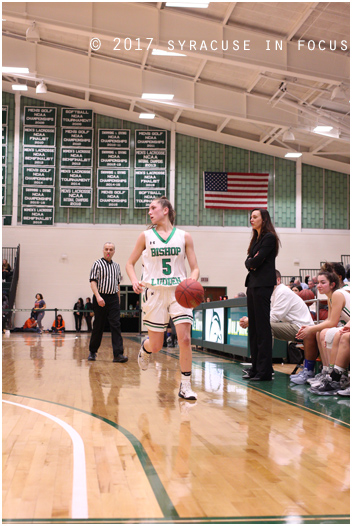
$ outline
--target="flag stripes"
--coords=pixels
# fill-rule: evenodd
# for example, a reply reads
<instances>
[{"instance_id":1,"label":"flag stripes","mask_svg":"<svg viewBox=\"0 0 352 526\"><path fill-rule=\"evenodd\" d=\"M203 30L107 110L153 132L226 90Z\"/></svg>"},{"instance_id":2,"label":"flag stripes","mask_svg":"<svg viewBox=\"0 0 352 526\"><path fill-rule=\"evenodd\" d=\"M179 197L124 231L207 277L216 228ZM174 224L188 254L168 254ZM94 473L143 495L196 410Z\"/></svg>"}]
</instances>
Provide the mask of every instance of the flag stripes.
<instances>
[{"instance_id":1,"label":"flag stripes","mask_svg":"<svg viewBox=\"0 0 352 526\"><path fill-rule=\"evenodd\" d=\"M267 209L267 201L269 173L243 173L221 172L204 172L204 204L205 208L231 209L251 209L256 207Z\"/></svg>"}]
</instances>

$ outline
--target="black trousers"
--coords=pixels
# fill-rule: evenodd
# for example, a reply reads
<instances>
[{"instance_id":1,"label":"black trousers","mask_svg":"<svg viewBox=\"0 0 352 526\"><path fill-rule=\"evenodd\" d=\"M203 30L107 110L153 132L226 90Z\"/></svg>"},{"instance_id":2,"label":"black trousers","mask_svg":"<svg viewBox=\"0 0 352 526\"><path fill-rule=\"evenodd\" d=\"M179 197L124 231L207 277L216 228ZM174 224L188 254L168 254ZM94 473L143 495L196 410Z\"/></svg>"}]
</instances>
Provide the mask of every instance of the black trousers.
<instances>
[{"instance_id":1,"label":"black trousers","mask_svg":"<svg viewBox=\"0 0 352 526\"><path fill-rule=\"evenodd\" d=\"M97 352L100 346L106 322L108 320L110 326L113 352L114 358L122 354L123 354L123 341L121 333L120 312L120 306L119 299L117 294L100 294L105 302L105 306L100 308L94 295L93 300L93 308L95 316L94 319L92 332L89 346L89 350L93 355Z\"/></svg>"},{"instance_id":2,"label":"black trousers","mask_svg":"<svg viewBox=\"0 0 352 526\"><path fill-rule=\"evenodd\" d=\"M80 332L81 330L82 320L83 314L79 314L75 313L75 327L77 332Z\"/></svg>"},{"instance_id":3,"label":"black trousers","mask_svg":"<svg viewBox=\"0 0 352 526\"><path fill-rule=\"evenodd\" d=\"M248 318L249 322L248 331L252 365L253 372L264 379L270 380L272 376L272 334L270 322L270 300L273 290L273 286L269 287L252 287L247 288L247 302Z\"/></svg>"},{"instance_id":4,"label":"black trousers","mask_svg":"<svg viewBox=\"0 0 352 526\"><path fill-rule=\"evenodd\" d=\"M87 328L88 332L92 332L92 318L90 314L90 313L86 315L85 316L86 321L87 325Z\"/></svg>"}]
</instances>

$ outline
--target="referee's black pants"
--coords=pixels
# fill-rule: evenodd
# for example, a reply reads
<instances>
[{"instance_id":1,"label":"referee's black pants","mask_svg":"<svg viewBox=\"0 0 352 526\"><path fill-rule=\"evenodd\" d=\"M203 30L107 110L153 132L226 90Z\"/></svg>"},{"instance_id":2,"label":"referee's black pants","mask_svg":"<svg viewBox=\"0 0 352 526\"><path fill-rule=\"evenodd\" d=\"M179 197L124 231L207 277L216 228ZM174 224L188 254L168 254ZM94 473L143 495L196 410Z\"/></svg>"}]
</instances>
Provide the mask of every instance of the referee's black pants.
<instances>
[{"instance_id":1,"label":"referee's black pants","mask_svg":"<svg viewBox=\"0 0 352 526\"><path fill-rule=\"evenodd\" d=\"M247 303L248 319L249 323L248 328L248 332L253 373L268 381L272 379L272 334L270 322L270 310L271 296L274 288L272 287L247 287Z\"/></svg>"},{"instance_id":2,"label":"referee's black pants","mask_svg":"<svg viewBox=\"0 0 352 526\"><path fill-rule=\"evenodd\" d=\"M100 346L106 322L107 319L109 322L111 332L112 344L114 358L123 354L123 341L121 333L120 312L120 305L117 292L116 294L100 294L105 302L105 306L103 307L99 306L94 295L93 298L93 308L95 317L94 318L93 327L89 347L90 353L95 354L98 350Z\"/></svg>"}]
</instances>

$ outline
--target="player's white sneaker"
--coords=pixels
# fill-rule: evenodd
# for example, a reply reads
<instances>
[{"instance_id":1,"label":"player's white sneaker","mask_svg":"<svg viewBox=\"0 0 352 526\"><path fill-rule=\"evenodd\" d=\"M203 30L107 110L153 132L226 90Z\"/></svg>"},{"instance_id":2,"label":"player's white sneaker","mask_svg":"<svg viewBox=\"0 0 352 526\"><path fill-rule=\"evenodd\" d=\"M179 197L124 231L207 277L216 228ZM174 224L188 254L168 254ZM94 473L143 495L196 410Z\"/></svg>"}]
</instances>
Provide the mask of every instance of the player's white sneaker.
<instances>
[{"instance_id":1,"label":"player's white sneaker","mask_svg":"<svg viewBox=\"0 0 352 526\"><path fill-rule=\"evenodd\" d=\"M342 390L340 390L336 393L342 396L346 396L349 397L350 395L350 386L348 386L348 387Z\"/></svg>"},{"instance_id":2,"label":"player's white sneaker","mask_svg":"<svg viewBox=\"0 0 352 526\"><path fill-rule=\"evenodd\" d=\"M146 340L145 339L142 343L138 356L138 364L141 370L147 370L148 368L149 363L151 354L148 353L144 351L143 345Z\"/></svg>"},{"instance_id":3,"label":"player's white sneaker","mask_svg":"<svg viewBox=\"0 0 352 526\"><path fill-rule=\"evenodd\" d=\"M317 387L322 384L326 377L328 373L328 370L321 370L323 371L319 373L313 377L307 380L307 383L309 383L311 387Z\"/></svg>"},{"instance_id":4,"label":"player's white sneaker","mask_svg":"<svg viewBox=\"0 0 352 526\"><path fill-rule=\"evenodd\" d=\"M179 397L188 400L195 400L197 399L197 395L196 393L192 391L190 382L181 382L179 392Z\"/></svg>"},{"instance_id":5,"label":"player's white sneaker","mask_svg":"<svg viewBox=\"0 0 352 526\"><path fill-rule=\"evenodd\" d=\"M314 371L310 371L306 368L305 367L302 371L297 374L293 376L290 376L290 381L298 385L302 385L306 383L308 379L313 377L314 375Z\"/></svg>"}]
</instances>

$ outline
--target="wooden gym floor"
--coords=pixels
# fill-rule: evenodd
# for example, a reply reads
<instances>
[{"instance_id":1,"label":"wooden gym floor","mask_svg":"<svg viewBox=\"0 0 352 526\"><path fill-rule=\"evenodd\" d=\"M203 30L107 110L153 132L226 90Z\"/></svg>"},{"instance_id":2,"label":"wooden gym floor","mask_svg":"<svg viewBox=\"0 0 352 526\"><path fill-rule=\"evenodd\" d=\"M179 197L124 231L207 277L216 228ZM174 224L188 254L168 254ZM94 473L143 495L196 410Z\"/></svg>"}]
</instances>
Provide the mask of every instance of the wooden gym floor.
<instances>
[{"instance_id":1,"label":"wooden gym floor","mask_svg":"<svg viewBox=\"0 0 352 526\"><path fill-rule=\"evenodd\" d=\"M104 524L144 523L149 524L207 524L350 523L349 514L349 429L350 401L341 397L319 397L310 393L305 386L293 386L279 364L274 382L251 385L241 378L242 366L232 360L197 350L193 354L193 386L199 395L196 404L178 399L179 380L178 349L165 349L153 356L148 371L140 372L137 363L140 336L124 335L125 352L130 358L126 364L113 364L109 333L105 334L96 362L87 362L89 335L71 333L61 336L13 333L8 339L3 336L3 508L3 523L20 524L61 524L65 523Z\"/></svg>"}]
</instances>

